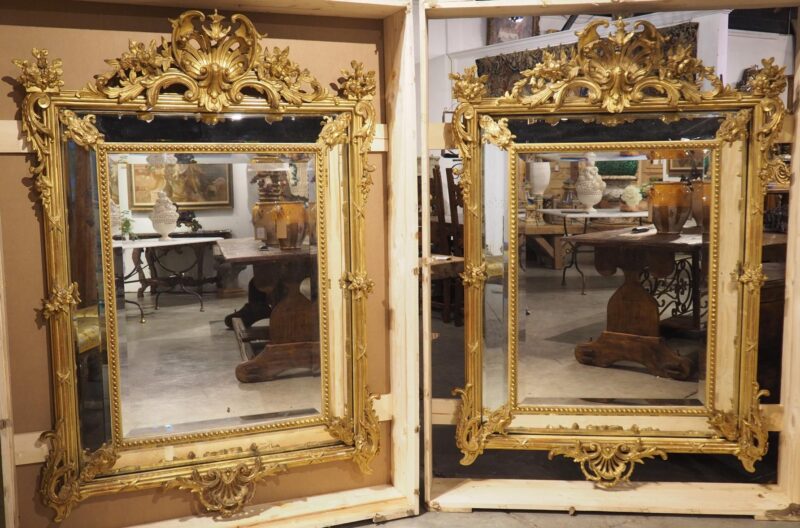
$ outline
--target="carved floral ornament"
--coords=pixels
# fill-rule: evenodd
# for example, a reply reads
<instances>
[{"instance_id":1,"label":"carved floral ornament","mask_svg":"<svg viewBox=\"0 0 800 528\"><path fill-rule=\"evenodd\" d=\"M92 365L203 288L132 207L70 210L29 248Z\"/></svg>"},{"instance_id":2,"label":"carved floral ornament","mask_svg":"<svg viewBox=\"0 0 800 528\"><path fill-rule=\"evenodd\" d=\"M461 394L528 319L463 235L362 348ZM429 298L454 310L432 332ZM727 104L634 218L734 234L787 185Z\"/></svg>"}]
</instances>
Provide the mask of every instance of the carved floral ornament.
<instances>
[{"instance_id":1,"label":"carved floral ornament","mask_svg":"<svg viewBox=\"0 0 800 528\"><path fill-rule=\"evenodd\" d=\"M115 102L142 113L195 110L205 122L213 124L234 105L244 103L268 116L313 103L313 115L325 115L318 144L327 148L345 144L350 149L355 191L350 200L357 214L351 219L352 239L363 235L364 212L375 168L367 161L375 131L376 73L353 60L331 91L289 57L289 48L267 48L252 22L246 16L188 11L171 21L172 36L148 43L132 41L121 56L106 61L111 70L98 76L80 91L63 91L62 60L51 59L47 50L33 49L33 59L12 61L20 70L18 79L26 93L21 109L24 132L33 152L31 172L42 205L48 265L61 271L61 253L65 244L64 184L60 166L61 139L87 149L96 149L106 141L88 110L93 104L108 110ZM81 451L76 412L74 359L68 346L51 348L53 377L57 381L54 396L55 425L41 439L49 444L49 452L41 474L40 495L46 505L54 510L58 523L68 516L75 505L93 495L159 486L191 491L204 510L226 518L239 512L253 497L258 482L296 466L348 458L367 474L380 448L379 420L374 408L375 397L367 387L366 321L359 320L353 338L353 403L346 418L329 417L328 430L340 443L310 453L303 448L282 456L279 464L259 454L158 474L134 471L129 477L109 476L121 454L114 446L104 446L95 451ZM64 319L79 301L78 286L51 278L53 286L40 310L59 342L72 339ZM354 262L341 283L355 305L363 305L374 285L362 262Z\"/></svg>"}]
</instances>

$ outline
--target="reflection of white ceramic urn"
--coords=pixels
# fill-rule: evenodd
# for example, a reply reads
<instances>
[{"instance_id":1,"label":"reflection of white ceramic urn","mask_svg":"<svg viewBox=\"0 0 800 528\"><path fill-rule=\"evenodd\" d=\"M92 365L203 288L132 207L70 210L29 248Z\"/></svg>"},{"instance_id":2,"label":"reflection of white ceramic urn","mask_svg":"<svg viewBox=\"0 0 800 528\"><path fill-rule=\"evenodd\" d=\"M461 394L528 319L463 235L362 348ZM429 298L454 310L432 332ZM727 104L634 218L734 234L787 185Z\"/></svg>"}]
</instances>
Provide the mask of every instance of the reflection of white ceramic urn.
<instances>
[{"instance_id":1,"label":"reflection of white ceramic urn","mask_svg":"<svg viewBox=\"0 0 800 528\"><path fill-rule=\"evenodd\" d=\"M575 186L578 199L583 205L588 212L596 212L594 206L602 200L603 194L606 184L599 175L598 169L595 165L596 157L595 153L589 152L586 156L586 164L581 170Z\"/></svg>"},{"instance_id":2,"label":"reflection of white ceramic urn","mask_svg":"<svg viewBox=\"0 0 800 528\"><path fill-rule=\"evenodd\" d=\"M167 196L163 191L159 191L157 199L155 203L150 217L154 230L161 235L161 240L169 240L169 234L175 230L177 221L179 216L176 206Z\"/></svg>"},{"instance_id":3,"label":"reflection of white ceramic urn","mask_svg":"<svg viewBox=\"0 0 800 528\"><path fill-rule=\"evenodd\" d=\"M537 196L542 196L550 183L551 173L550 163L546 161L534 161L532 160L527 162L530 190L532 195Z\"/></svg>"},{"instance_id":4,"label":"reflection of white ceramic urn","mask_svg":"<svg viewBox=\"0 0 800 528\"><path fill-rule=\"evenodd\" d=\"M120 236L122 233L122 215L121 210L118 204L111 200L109 205L109 212L111 228L111 232L112 236Z\"/></svg>"}]
</instances>

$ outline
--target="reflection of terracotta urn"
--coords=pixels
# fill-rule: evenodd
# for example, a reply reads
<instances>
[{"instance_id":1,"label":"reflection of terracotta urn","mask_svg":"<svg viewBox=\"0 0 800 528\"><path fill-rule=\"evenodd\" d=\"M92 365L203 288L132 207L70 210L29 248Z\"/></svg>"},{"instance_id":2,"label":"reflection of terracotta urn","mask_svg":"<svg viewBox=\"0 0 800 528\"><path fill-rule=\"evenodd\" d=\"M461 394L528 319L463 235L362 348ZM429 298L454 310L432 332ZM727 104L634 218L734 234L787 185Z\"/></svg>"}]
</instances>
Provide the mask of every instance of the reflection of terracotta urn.
<instances>
[{"instance_id":1,"label":"reflection of terracotta urn","mask_svg":"<svg viewBox=\"0 0 800 528\"><path fill-rule=\"evenodd\" d=\"M288 172L288 170L272 170L260 172L255 176L259 187L259 201L255 203L252 209L252 220L255 230L256 238L260 239L268 246L278 246L281 250L297 249L301 247L307 228L307 215L304 201L293 196L290 191L287 178Z\"/></svg>"},{"instance_id":2,"label":"reflection of terracotta urn","mask_svg":"<svg viewBox=\"0 0 800 528\"><path fill-rule=\"evenodd\" d=\"M712 190L710 181L702 180L695 180L691 182L692 198L692 215L697 225L702 228L702 233L708 233L710 230L710 217L711 195Z\"/></svg>"},{"instance_id":3,"label":"reflection of terracotta urn","mask_svg":"<svg viewBox=\"0 0 800 528\"><path fill-rule=\"evenodd\" d=\"M688 185L682 182L656 182L650 189L650 207L652 219L658 233L679 234L683 226L690 216L692 209L692 192Z\"/></svg>"}]
</instances>

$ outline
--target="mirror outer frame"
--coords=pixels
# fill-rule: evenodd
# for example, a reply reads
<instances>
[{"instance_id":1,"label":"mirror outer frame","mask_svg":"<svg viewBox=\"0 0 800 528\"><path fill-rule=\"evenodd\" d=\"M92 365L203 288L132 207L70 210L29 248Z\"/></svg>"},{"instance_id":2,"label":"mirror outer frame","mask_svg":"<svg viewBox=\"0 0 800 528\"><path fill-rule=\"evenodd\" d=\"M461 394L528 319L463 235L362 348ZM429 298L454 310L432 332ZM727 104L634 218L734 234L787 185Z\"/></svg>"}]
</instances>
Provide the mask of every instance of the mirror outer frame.
<instances>
[{"instance_id":1,"label":"mirror outer frame","mask_svg":"<svg viewBox=\"0 0 800 528\"><path fill-rule=\"evenodd\" d=\"M157 487L188 489L206 512L228 518L238 512L254 497L256 483L294 467L351 458L365 474L371 472L371 463L381 446L374 396L366 384L366 298L374 286L366 271L364 214L374 169L367 161L375 131L376 74L354 60L339 81L337 96L328 92L311 74L289 59L287 50L261 48L261 36L247 17L234 14L227 23L223 16L188 10L173 21L172 40L145 44L133 43L120 58L107 61L115 69L99 76L82 91L63 91L61 60L50 60L46 49L33 49L33 61L14 60L20 71L19 81L26 93L21 105L23 129L33 152L31 171L42 214L48 298L43 300L41 315L48 324L55 427L41 436L50 448L41 475L39 492L44 504L54 510L56 523L65 519L76 504L92 496ZM338 115L326 119L317 144L322 148L347 147L350 236L349 268L338 284L350 301L352 315L349 329L353 351L350 355L352 406L344 417L331 417L326 427L335 445L277 453L250 452L239 455L193 459L191 463L119 475L112 472L120 454L111 444L92 452L82 452L78 424L75 357L72 340L72 312L80 297L77 284L70 281L66 216L65 178L61 149L62 141L70 140L87 150L105 142L91 114L80 117L70 108L91 105L100 110L134 109L144 119L151 112L191 112L213 125L225 111L270 115L301 109ZM218 60L223 73L206 83L197 69L187 68L182 46L188 39L199 43L200 52ZM169 93L167 87L177 84L187 89L181 94ZM229 48L234 40L238 41L239 60Z\"/></svg>"},{"instance_id":2,"label":"mirror outer frame","mask_svg":"<svg viewBox=\"0 0 800 528\"><path fill-rule=\"evenodd\" d=\"M522 78L502 98L487 98L486 75L478 76L476 67L467 68L463 74L452 74L453 97L458 103L452 119L453 135L463 161L459 184L464 201L465 260L462 280L465 287L465 386L452 392L460 398L456 414L456 443L463 455L461 465L471 464L487 448L548 450L550 458L561 455L574 459L586 478L600 487L609 488L628 481L636 464L655 457L666 459L668 452L734 454L749 472L767 451L767 427L759 401L764 394L756 382L759 294L765 278L760 264L763 222L763 201L769 182L789 183L789 169L771 154L786 111L780 96L787 86L784 68L776 66L773 59L765 59L744 90L738 92L723 84L711 69L680 47L670 48L652 24L642 20L628 31L624 19L615 21L616 31L602 38L596 30L609 22L595 21L578 34L578 43L569 55L546 52L542 63L522 73ZM583 435L544 435L509 429L514 415L512 401L496 409L482 409L483 324L482 319L483 285L488 276L481 246L481 144L487 142L506 150L515 146L505 117L530 116L557 121L562 115L593 114L612 125L643 111L671 116L683 111L735 111L721 126L716 138L721 146L738 144L747 149L745 220L745 255L740 267L730 271L731 281L739 289L741 335L734 352L739 354L738 400L734 412L712 412L707 423L716 433L713 438L663 439L630 430L621 436L585 431ZM628 72L603 76L600 72L611 72L623 61L636 65ZM636 55L644 47L651 53ZM712 88L703 91L704 81Z\"/></svg>"}]
</instances>

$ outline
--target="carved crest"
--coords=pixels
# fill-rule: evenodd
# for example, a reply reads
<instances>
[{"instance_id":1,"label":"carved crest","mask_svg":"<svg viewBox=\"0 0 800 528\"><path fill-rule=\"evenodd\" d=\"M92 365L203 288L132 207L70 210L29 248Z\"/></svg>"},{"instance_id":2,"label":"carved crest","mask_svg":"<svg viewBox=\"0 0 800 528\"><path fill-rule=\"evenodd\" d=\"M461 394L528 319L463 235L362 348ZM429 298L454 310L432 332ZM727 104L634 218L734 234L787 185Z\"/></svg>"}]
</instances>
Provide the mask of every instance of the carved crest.
<instances>
[{"instance_id":1,"label":"carved crest","mask_svg":"<svg viewBox=\"0 0 800 528\"><path fill-rule=\"evenodd\" d=\"M180 478L167 482L165 487L191 491L206 511L212 513L217 513L223 518L228 518L239 512L253 497L255 493L255 485L266 478L284 472L287 468L281 464L263 465L257 457L254 464L243 462L233 467L211 469L204 473L194 469L190 477Z\"/></svg>"},{"instance_id":2,"label":"carved crest","mask_svg":"<svg viewBox=\"0 0 800 528\"><path fill-rule=\"evenodd\" d=\"M95 82L86 89L124 103L144 94L148 109L156 104L160 95L173 86L182 88L182 99L197 104L201 111L216 113L242 101L245 94L264 97L273 109L280 109L285 104L292 105L328 99L330 95L310 73L289 59L289 49L264 50L260 44L261 35L250 20L242 15L233 15L229 20L215 12L209 15L193 10L182 13L177 19L172 20L172 39L148 44L135 41L129 42L129 49L118 58L105 61L113 68L107 73L96 77Z\"/></svg>"},{"instance_id":3,"label":"carved crest","mask_svg":"<svg viewBox=\"0 0 800 528\"><path fill-rule=\"evenodd\" d=\"M548 455L549 460L558 455L570 458L580 465L581 471L587 479L602 488L611 488L621 483L628 482L635 468L635 464L642 464L644 459L651 459L658 456L665 460L668 458L666 452L656 447L644 447L641 441L629 443L606 444L597 442L585 442L577 441L572 445L553 448Z\"/></svg>"},{"instance_id":4,"label":"carved crest","mask_svg":"<svg viewBox=\"0 0 800 528\"><path fill-rule=\"evenodd\" d=\"M679 45L669 48L665 39L651 22L639 21L628 31L626 21L619 19L615 23L616 31L605 37L600 37L599 28L609 27L609 22L601 20L589 23L578 35L579 41L571 54L564 50L558 55L545 50L543 61L535 67L521 72L522 77L502 99L505 102L515 102L531 107L552 104L554 110L560 107L570 98L585 98L611 113L618 113L648 98L661 99L673 107L681 101L697 102L729 93L731 89L724 86L712 67L705 67L700 60L693 57L691 46ZM710 84L711 90L703 90L704 80Z\"/></svg>"}]
</instances>

